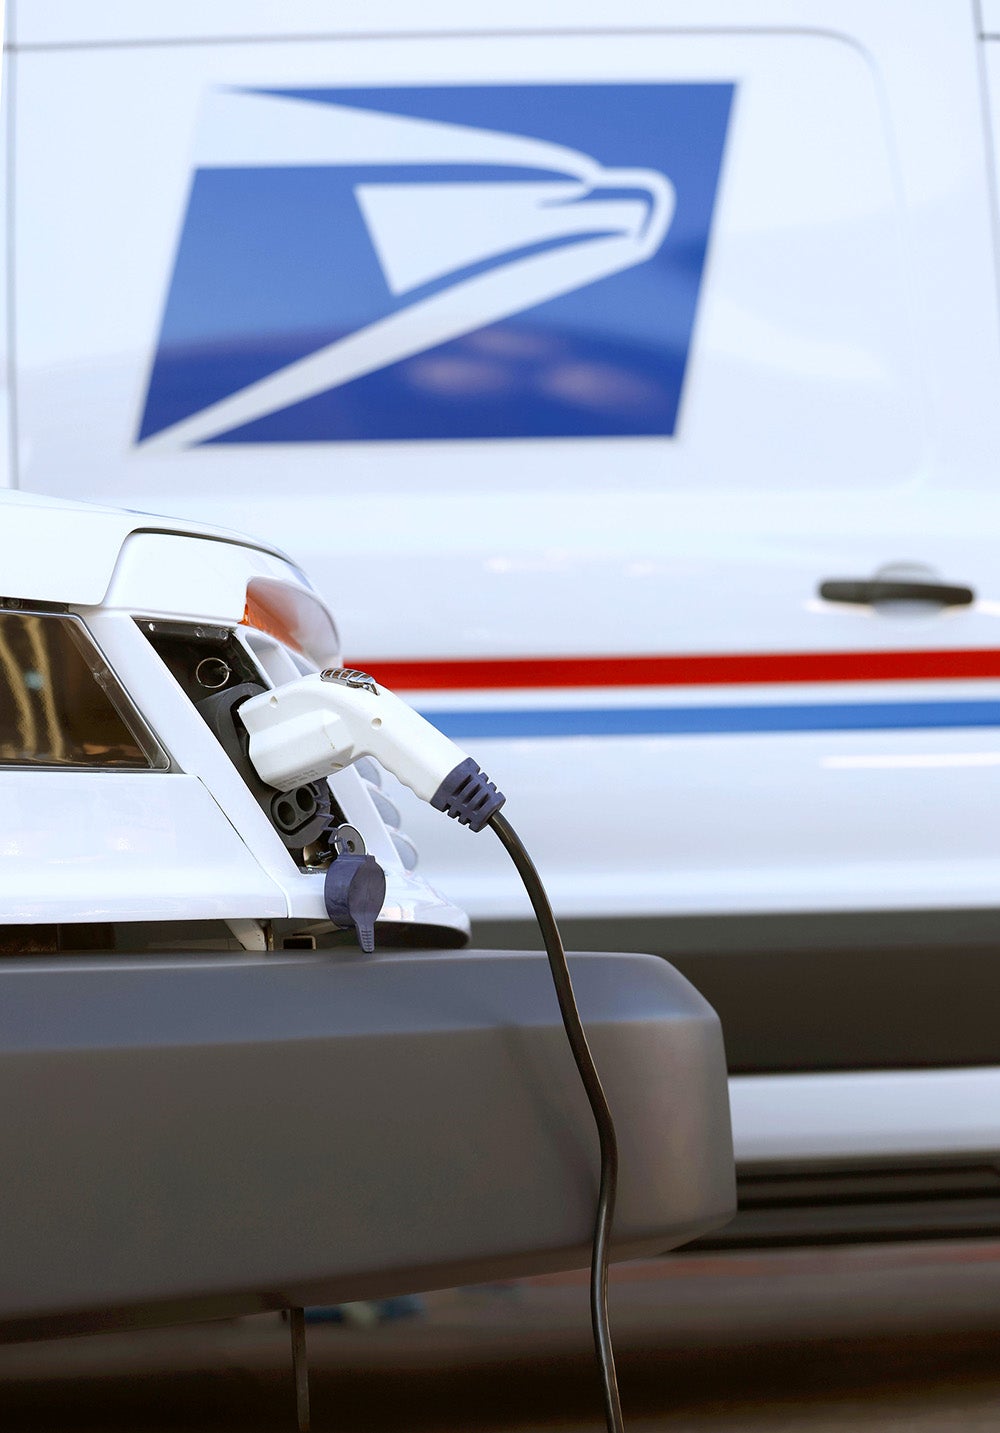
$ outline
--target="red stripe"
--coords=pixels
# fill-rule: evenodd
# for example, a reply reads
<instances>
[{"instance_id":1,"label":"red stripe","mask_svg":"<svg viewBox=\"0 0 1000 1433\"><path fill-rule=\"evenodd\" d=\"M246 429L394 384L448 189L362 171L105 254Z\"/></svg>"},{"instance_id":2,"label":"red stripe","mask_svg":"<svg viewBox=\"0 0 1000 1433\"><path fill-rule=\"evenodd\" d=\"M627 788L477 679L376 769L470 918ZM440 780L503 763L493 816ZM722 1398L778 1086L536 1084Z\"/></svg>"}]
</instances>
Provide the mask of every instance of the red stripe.
<instances>
[{"instance_id":1,"label":"red stripe","mask_svg":"<svg viewBox=\"0 0 1000 1433\"><path fill-rule=\"evenodd\" d=\"M412 660L379 659L352 663L363 670L369 670L388 687L403 690L442 690L729 685L760 683L809 683L1000 678L1000 651L980 650L894 651L667 656L636 656Z\"/></svg>"}]
</instances>

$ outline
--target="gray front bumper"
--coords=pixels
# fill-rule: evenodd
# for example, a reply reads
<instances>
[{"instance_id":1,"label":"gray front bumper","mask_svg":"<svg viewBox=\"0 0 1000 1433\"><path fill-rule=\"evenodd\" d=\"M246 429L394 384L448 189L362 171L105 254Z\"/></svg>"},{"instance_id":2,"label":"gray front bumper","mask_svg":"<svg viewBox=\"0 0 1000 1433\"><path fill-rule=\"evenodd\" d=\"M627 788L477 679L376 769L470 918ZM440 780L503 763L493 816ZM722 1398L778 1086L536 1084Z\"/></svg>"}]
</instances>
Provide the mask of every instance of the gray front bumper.
<instances>
[{"instance_id":1,"label":"gray front bumper","mask_svg":"<svg viewBox=\"0 0 1000 1433\"><path fill-rule=\"evenodd\" d=\"M545 958L531 952L400 953L366 960L302 956L19 961L0 965L0 1338L206 1317L381 1295L580 1266L588 1261L597 1182L597 1134L564 1036ZM617 1124L622 1159L614 1255L620 1258L662 1252L729 1220L735 1203L725 1063L718 1021L709 1006L671 966L651 956L584 954L570 958L580 1007Z\"/></svg>"}]
</instances>

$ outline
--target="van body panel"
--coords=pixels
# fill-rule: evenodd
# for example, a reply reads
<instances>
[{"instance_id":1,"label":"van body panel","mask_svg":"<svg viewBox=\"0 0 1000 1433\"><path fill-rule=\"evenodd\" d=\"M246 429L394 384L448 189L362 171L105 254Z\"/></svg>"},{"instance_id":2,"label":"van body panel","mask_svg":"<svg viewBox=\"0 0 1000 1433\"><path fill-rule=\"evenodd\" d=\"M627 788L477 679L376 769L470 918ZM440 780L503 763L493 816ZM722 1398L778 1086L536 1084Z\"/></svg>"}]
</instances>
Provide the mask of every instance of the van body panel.
<instances>
[{"instance_id":1,"label":"van body panel","mask_svg":"<svg viewBox=\"0 0 1000 1433\"><path fill-rule=\"evenodd\" d=\"M890 907L989 901L1000 849L984 813L1000 728L1000 594L995 580L998 345L994 240L977 26L971 7L957 3L923 7L766 4L735 27L733 6L661 7L627 4L597 34L558 4L507 18L501 35L440 4L406 25L392 5L366 10L366 36L293 6L273 36L262 12L219 10L208 24L170 7L98 8L84 22L63 6L22 7L15 53L14 214L19 485L241 521L302 556L338 617L348 659L393 675L517 797L519 822L568 914ZM479 916L510 916L524 901L489 842L472 848L400 795L437 878ZM868 579L887 567L973 588L971 606L842 605L818 597L828 579ZM563 686L558 671L511 688L462 664L573 657L589 665L590 681ZM636 684L631 659L724 658L720 676ZM970 681L927 664L898 679L893 659L904 653L982 654ZM742 655L791 659L780 675L731 682L724 660ZM452 668L447 684L426 692L408 661ZM616 812L613 851L595 839L595 810ZM508 248L498 256L474 228L479 207Z\"/></svg>"}]
</instances>

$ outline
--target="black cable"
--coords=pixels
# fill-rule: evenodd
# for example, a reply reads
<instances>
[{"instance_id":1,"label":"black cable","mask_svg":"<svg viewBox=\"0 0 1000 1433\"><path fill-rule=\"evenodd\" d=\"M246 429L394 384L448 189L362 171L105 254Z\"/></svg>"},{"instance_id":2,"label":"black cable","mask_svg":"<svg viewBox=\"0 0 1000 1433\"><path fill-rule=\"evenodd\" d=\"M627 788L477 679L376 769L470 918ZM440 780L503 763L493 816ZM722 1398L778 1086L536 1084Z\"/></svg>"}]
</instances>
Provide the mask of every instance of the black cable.
<instances>
[{"instance_id":1,"label":"black cable","mask_svg":"<svg viewBox=\"0 0 1000 1433\"><path fill-rule=\"evenodd\" d=\"M617 1192L618 1148L613 1118L584 1031L576 1001L561 936L540 877L528 853L506 818L498 810L488 820L511 858L523 882L540 927L567 1037L593 1113L600 1142L600 1183L593 1243L590 1290L592 1330L601 1378L608 1433L624 1433L609 1326L607 1296L609 1245Z\"/></svg>"}]
</instances>

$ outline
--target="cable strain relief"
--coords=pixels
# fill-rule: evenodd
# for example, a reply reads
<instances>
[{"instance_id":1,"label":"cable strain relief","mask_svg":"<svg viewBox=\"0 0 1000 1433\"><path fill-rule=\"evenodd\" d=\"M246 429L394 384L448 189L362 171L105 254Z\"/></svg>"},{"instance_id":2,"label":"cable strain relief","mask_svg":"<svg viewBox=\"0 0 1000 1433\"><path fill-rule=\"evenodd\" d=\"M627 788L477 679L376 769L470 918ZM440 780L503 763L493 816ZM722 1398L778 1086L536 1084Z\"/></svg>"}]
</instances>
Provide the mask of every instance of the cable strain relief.
<instances>
[{"instance_id":1,"label":"cable strain relief","mask_svg":"<svg viewBox=\"0 0 1000 1433\"><path fill-rule=\"evenodd\" d=\"M503 806L506 798L470 756L456 766L442 782L429 802L432 806L478 832L487 824L491 816Z\"/></svg>"}]
</instances>

